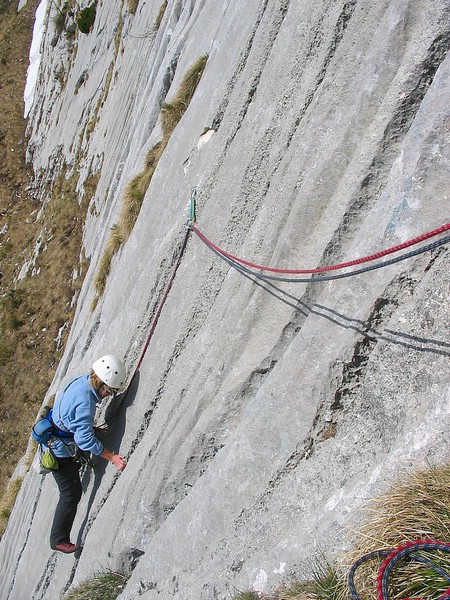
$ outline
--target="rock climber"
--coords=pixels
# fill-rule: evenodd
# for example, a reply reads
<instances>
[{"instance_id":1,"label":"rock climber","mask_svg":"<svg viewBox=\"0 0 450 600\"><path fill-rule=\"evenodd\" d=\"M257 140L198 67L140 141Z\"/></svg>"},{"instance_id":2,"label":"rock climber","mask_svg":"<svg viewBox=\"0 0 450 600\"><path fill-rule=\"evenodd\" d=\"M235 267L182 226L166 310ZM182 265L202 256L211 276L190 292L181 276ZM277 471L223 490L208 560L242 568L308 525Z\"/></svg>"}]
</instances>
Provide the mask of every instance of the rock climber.
<instances>
[{"instance_id":1,"label":"rock climber","mask_svg":"<svg viewBox=\"0 0 450 600\"><path fill-rule=\"evenodd\" d=\"M51 447L60 467L52 471L60 493L53 521L50 536L50 544L52 549L68 554L79 550L80 546L70 541L70 534L82 493L81 481L79 471L81 465L77 457L78 449L101 457L113 463L118 470L122 471L127 464L123 455L117 454L106 448L96 436L94 429L95 406L106 397L119 391L125 382L126 370L122 361L113 355L105 355L94 362L89 373L80 376L70 381L60 395L56 398L52 412L52 419L55 426L64 431L73 434L73 438L52 438Z\"/></svg>"}]
</instances>

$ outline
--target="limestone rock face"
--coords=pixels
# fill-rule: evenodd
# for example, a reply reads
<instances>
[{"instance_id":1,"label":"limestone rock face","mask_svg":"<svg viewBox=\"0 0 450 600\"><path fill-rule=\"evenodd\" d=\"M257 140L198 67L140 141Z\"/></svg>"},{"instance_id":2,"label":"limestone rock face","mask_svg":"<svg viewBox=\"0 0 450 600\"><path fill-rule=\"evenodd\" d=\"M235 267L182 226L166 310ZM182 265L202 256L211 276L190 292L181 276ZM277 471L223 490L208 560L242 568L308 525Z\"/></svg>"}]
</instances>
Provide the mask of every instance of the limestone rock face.
<instances>
[{"instance_id":1,"label":"limestone rock face","mask_svg":"<svg viewBox=\"0 0 450 600\"><path fill-rule=\"evenodd\" d=\"M84 244L90 263L65 353L48 394L53 393L107 351L124 356L131 376L184 237L191 189L197 188L197 226L220 247L256 263L283 268L313 268L365 256L393 246L449 222L450 17L448 1L276 0L170 0L159 27L155 26L162 0L141 0L133 16L124 0L99 2L92 33L55 36L54 3L49 4L41 68L29 123L29 156L38 175L50 181L64 165L79 172L80 194L86 179L96 173L100 180L85 223ZM298 283L259 280L236 271L192 234L138 374L105 442L128 456L129 464L121 475L104 462L83 477L85 489L72 534L85 546L79 559L51 552L47 537L57 499L54 479L28 472L0 547L0 597L4 600L53 600L100 570L135 567L120 599L228 600L236 589L270 591L289 577L306 575L308 562L320 548L332 557L350 546L365 502L411 466L446 461L449 453L450 370L449 245L444 245L379 269L335 280ZM205 53L210 57L194 96L162 154L130 237L113 259L105 292L92 312L93 281L112 226L118 221L124 187L143 167L147 151L161 139L160 105L173 99L188 68Z\"/></svg>"}]
</instances>

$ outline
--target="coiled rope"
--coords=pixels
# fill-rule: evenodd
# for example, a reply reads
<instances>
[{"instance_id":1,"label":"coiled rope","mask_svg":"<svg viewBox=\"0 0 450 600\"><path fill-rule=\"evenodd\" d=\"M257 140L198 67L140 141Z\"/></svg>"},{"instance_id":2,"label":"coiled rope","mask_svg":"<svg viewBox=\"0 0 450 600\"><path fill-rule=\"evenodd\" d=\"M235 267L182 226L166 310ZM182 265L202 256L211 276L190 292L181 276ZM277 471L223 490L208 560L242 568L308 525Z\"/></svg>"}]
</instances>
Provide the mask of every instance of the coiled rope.
<instances>
[{"instance_id":1,"label":"coiled rope","mask_svg":"<svg viewBox=\"0 0 450 600\"><path fill-rule=\"evenodd\" d=\"M413 541L403 544L395 548L378 550L364 555L353 564L348 575L348 584L351 595L354 600L361 600L356 588L354 581L355 574L359 566L370 560L386 557L378 570L377 585L377 600L389 600L388 583L393 570L397 563L405 558L412 559L425 564L431 567L445 579L450 582L450 574L438 564L428 558L416 553L418 551L442 551L450 553L450 543L429 539L418 539ZM439 596L437 600L450 600L450 586ZM404 598L400 600L424 600L419 598Z\"/></svg>"},{"instance_id":2,"label":"coiled rope","mask_svg":"<svg viewBox=\"0 0 450 600\"><path fill-rule=\"evenodd\" d=\"M434 249L450 242L450 235L444 237L431 243L391 259L352 271L333 275L320 275L328 271L346 268L352 266L369 262L396 252L437 236L450 229L450 222L432 231L425 233L405 242L370 255L349 261L313 269L282 269L260 265L235 256L221 248L210 240L193 224L192 229L202 242L224 260L237 269L262 279L299 283L311 283L327 281L349 277L373 270L388 266L414 256ZM265 271L289 275L302 274L311 274L310 278L281 277L277 275L268 275ZM263 272L255 272L253 268Z\"/></svg>"}]
</instances>

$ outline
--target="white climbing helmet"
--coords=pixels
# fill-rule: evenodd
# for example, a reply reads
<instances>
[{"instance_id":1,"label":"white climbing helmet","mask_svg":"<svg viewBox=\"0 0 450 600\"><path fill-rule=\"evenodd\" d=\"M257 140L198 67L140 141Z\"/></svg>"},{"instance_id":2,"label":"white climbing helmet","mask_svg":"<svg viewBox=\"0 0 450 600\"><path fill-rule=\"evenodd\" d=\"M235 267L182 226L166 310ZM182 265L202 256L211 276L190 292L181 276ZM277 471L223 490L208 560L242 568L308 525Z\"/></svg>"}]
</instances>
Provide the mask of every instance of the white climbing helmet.
<instances>
[{"instance_id":1,"label":"white climbing helmet","mask_svg":"<svg viewBox=\"0 0 450 600\"><path fill-rule=\"evenodd\" d=\"M124 384L126 376L126 371L124 363L119 359L112 355L105 355L95 361L92 367L94 372L102 381L104 383L112 388L119 388Z\"/></svg>"}]
</instances>

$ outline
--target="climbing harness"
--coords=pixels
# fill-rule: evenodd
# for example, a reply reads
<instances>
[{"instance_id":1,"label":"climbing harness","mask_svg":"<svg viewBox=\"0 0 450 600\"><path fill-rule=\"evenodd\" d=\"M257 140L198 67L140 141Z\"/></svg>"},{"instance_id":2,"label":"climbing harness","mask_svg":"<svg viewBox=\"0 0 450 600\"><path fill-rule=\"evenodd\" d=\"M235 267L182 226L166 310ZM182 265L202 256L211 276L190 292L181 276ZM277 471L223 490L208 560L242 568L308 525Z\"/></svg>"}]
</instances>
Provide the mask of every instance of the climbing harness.
<instances>
[{"instance_id":1,"label":"climbing harness","mask_svg":"<svg viewBox=\"0 0 450 600\"><path fill-rule=\"evenodd\" d=\"M430 559L415 552L420 551L442 551L450 553L450 543L440 541L431 539L418 539L413 541L404 543L395 548L377 550L364 555L355 562L350 569L348 576L348 584L351 595L354 600L361 600L356 588L354 581L355 573L360 566L370 560L385 557L378 571L377 582L377 600L389 600L390 596L388 590L389 578L398 562L406 558L428 565L450 583L450 575L447 571ZM450 600L450 586L439 596L437 600ZM400 600L424 600L419 598L403 598Z\"/></svg>"},{"instance_id":2,"label":"climbing harness","mask_svg":"<svg viewBox=\"0 0 450 600\"><path fill-rule=\"evenodd\" d=\"M39 444L48 445L52 438L69 439L73 439L73 435L71 432L65 431L57 427L53 421L52 415L53 411L51 408L48 413L41 418L32 428L32 438Z\"/></svg>"}]
</instances>

